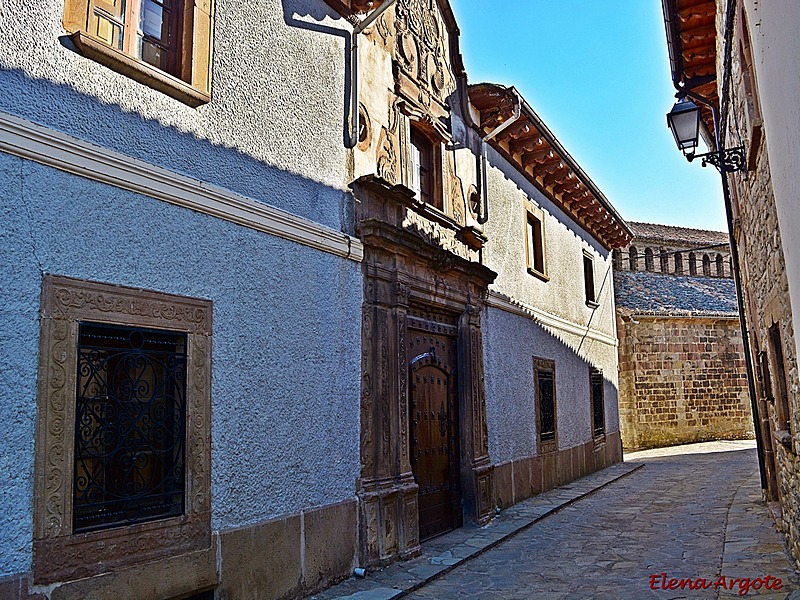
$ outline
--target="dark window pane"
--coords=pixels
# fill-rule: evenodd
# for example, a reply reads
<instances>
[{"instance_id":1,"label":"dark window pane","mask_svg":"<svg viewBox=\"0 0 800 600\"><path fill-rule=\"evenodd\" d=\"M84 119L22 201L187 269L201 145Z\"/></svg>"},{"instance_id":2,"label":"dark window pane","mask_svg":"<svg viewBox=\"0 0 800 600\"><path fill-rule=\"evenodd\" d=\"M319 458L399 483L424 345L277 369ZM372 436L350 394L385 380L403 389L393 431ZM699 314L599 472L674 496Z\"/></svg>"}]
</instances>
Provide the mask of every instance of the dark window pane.
<instances>
[{"instance_id":1,"label":"dark window pane","mask_svg":"<svg viewBox=\"0 0 800 600\"><path fill-rule=\"evenodd\" d=\"M77 381L73 507L73 530L78 533L183 514L184 509L185 467L184 463L186 362L186 334L129 327L81 323L79 331Z\"/></svg>"},{"instance_id":2,"label":"dark window pane","mask_svg":"<svg viewBox=\"0 0 800 600\"><path fill-rule=\"evenodd\" d=\"M529 267L539 273L544 274L544 254L542 228L541 221L532 215L528 213L528 255Z\"/></svg>"},{"instance_id":3,"label":"dark window pane","mask_svg":"<svg viewBox=\"0 0 800 600\"><path fill-rule=\"evenodd\" d=\"M552 372L544 371L537 371L540 421L540 440L545 441L555 440L555 414L554 391L554 378Z\"/></svg>"},{"instance_id":4,"label":"dark window pane","mask_svg":"<svg viewBox=\"0 0 800 600\"><path fill-rule=\"evenodd\" d=\"M584 268L585 290L585 295L586 301L591 302L597 301L595 292L594 279L593 262L592 257L584 256Z\"/></svg>"},{"instance_id":5,"label":"dark window pane","mask_svg":"<svg viewBox=\"0 0 800 600\"><path fill-rule=\"evenodd\" d=\"M144 39L140 38L140 54L143 61L165 71L167 70L167 52L159 46Z\"/></svg>"},{"instance_id":6,"label":"dark window pane","mask_svg":"<svg viewBox=\"0 0 800 600\"><path fill-rule=\"evenodd\" d=\"M603 387L603 377L600 371L593 369L590 373L591 398L592 402L593 422L593 432L595 436L599 436L603 434L605 429L604 418Z\"/></svg>"}]
</instances>

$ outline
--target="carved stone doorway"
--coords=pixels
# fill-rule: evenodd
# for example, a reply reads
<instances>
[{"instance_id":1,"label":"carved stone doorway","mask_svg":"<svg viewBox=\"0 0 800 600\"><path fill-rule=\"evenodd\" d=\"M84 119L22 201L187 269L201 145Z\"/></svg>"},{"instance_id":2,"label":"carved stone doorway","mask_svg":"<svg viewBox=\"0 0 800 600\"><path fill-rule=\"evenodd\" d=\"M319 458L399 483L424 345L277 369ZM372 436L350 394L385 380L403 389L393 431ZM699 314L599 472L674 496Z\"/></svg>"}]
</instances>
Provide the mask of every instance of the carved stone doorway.
<instances>
[{"instance_id":1,"label":"carved stone doorway","mask_svg":"<svg viewBox=\"0 0 800 600\"><path fill-rule=\"evenodd\" d=\"M429 320L421 324L423 328L416 329L411 326L420 319L409 315L408 346L407 354L410 359L409 374L410 461L418 491L419 537L423 541L461 526L462 516L459 459L459 427L457 389L457 343L455 337L433 333L431 331L457 327Z\"/></svg>"},{"instance_id":2,"label":"carved stone doorway","mask_svg":"<svg viewBox=\"0 0 800 600\"><path fill-rule=\"evenodd\" d=\"M364 246L364 300L362 308L361 467L356 489L359 500L359 562L365 566L383 565L420 554L420 539L468 523L483 525L494 515L492 469L488 451L483 373L481 320L487 288L497 275L479 262L479 255L459 240L453 225L427 221L417 213L411 192L401 186L388 187L385 182L370 175L353 183L357 222L356 231ZM430 426L423 441L420 423L414 424L413 402L417 401L421 418L423 401ZM429 461L426 465L412 464L412 457L427 448ZM414 391L417 374L422 380ZM431 388L430 377L437 379Z\"/></svg>"}]
</instances>

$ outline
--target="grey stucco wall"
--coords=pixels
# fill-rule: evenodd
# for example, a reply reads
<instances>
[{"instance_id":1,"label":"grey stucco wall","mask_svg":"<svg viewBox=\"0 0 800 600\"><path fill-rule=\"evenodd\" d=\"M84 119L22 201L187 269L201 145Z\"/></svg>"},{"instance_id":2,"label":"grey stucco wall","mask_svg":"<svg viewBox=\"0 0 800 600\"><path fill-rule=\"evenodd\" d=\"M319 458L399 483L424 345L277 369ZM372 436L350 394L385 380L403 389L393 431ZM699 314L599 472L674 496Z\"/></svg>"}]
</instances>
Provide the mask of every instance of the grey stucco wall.
<instances>
[{"instance_id":1,"label":"grey stucco wall","mask_svg":"<svg viewBox=\"0 0 800 600\"><path fill-rule=\"evenodd\" d=\"M4 17L0 18L0 111L8 112L140 159L206 181L338 229L351 229L344 190L352 172L344 144L346 59L344 35L349 26L321 0L215 0L215 23L212 60L212 102L195 109L80 55L63 39L62 19L65 0L45 0L34 5L26 0L5 0Z\"/></svg>"},{"instance_id":2,"label":"grey stucco wall","mask_svg":"<svg viewBox=\"0 0 800 600\"><path fill-rule=\"evenodd\" d=\"M485 263L499 275L489 288L504 296L567 321L566 326L587 327L605 337L605 341L573 333L564 328L536 323L530 318L491 307L487 309L484 328L487 414L491 457L495 464L536 454L536 418L534 400L533 356L555 360L558 445L563 450L592 440L589 386L589 367L602 369L605 382L604 390L606 433L619 431L618 398L617 347L608 341L616 338L615 311L611 270L612 255L510 166L494 150L489 149L490 168L488 185L489 217L484 229L489 239L486 246ZM525 253L526 199L542 209L544 218L545 262L548 281L544 281L528 273ZM587 307L584 290L583 251L593 255L597 307Z\"/></svg>"},{"instance_id":3,"label":"grey stucco wall","mask_svg":"<svg viewBox=\"0 0 800 600\"><path fill-rule=\"evenodd\" d=\"M486 308L483 319L483 330L487 419L490 457L494 463L525 458L537 453L533 360L534 356L555 361L558 444L560 449L570 448L592 440L589 386L589 367L603 368L606 433L619 431L616 360L616 347L584 338L580 354L573 349L581 347L580 336L559 331L551 331L527 318L494 308ZM608 370L608 365L613 365L613 371Z\"/></svg>"},{"instance_id":4,"label":"grey stucco wall","mask_svg":"<svg viewBox=\"0 0 800 600\"><path fill-rule=\"evenodd\" d=\"M359 466L359 382L361 277L360 264L130 192L100 184L0 152L0 312L0 387L5 390L0 428L0 575L28 571L31 555L33 475L39 326L38 319L42 273L46 272L210 299L214 302L212 390L212 527L231 527L352 497Z\"/></svg>"},{"instance_id":5,"label":"grey stucco wall","mask_svg":"<svg viewBox=\"0 0 800 600\"><path fill-rule=\"evenodd\" d=\"M485 259L487 266L499 273L491 289L583 326L587 326L611 336L615 335L611 255L593 238L582 229L490 148L489 153L491 167L488 173L489 220L484 229L489 239L486 245ZM549 281L542 281L526 271L525 240L525 198L542 209L544 214L545 265ZM583 283L583 250L592 254L594 262L595 288L599 307L592 309L586 305Z\"/></svg>"}]
</instances>

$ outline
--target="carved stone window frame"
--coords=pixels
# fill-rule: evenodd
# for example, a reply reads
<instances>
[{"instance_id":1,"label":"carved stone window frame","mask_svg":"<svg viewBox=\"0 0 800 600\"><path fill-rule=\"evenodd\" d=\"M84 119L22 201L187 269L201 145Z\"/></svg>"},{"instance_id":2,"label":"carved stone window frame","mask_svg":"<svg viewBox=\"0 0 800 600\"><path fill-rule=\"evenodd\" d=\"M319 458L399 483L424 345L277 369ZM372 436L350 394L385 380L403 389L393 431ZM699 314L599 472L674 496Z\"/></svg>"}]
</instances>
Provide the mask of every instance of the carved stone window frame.
<instances>
[{"instance_id":1,"label":"carved stone window frame","mask_svg":"<svg viewBox=\"0 0 800 600\"><path fill-rule=\"evenodd\" d=\"M411 188L413 162L411 158L412 148L412 133L416 133L430 143L431 157L431 201L425 204L427 209L433 209L434 213L446 216L450 214L451 208L448 204L444 181L444 158L445 146L452 141L452 137L442 121L406 102L399 102L399 109L405 118L406 128L404 143L403 159L406 166L404 175L407 186Z\"/></svg>"},{"instance_id":2,"label":"carved stone window frame","mask_svg":"<svg viewBox=\"0 0 800 600\"><path fill-rule=\"evenodd\" d=\"M35 448L33 579L35 584L44 585L94 576L165 557L172 557L204 550L211 552L210 491L211 450L210 446L212 305L210 301L121 286L46 274L42 284L37 421ZM125 325L187 333L186 416L186 483L184 515L80 534L72 532L72 517L78 326L80 322ZM188 586L195 573L182 571Z\"/></svg>"}]
</instances>

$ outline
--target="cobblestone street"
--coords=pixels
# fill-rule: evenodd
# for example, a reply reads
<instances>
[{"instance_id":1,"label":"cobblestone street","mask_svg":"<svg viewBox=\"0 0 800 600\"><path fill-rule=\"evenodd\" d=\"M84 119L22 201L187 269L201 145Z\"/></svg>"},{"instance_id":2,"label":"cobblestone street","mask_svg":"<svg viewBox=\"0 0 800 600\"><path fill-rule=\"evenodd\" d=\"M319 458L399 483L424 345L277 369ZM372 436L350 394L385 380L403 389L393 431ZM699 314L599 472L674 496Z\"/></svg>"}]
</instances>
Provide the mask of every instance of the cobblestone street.
<instances>
[{"instance_id":1,"label":"cobblestone street","mask_svg":"<svg viewBox=\"0 0 800 600\"><path fill-rule=\"evenodd\" d=\"M425 599L471 598L512 600L528 598L559 600L593 598L599 599L680 598L800 598L800 583L765 507L761 502L756 454L752 442L715 442L627 455L626 460L644 463L644 467L549 515L492 548L411 592L407 597ZM388 584L380 588L342 589L342 593L324 597L377 598L397 597ZM689 579L702 589L682 589L670 579ZM368 576L376 587L386 576L381 572Z\"/></svg>"}]
</instances>

